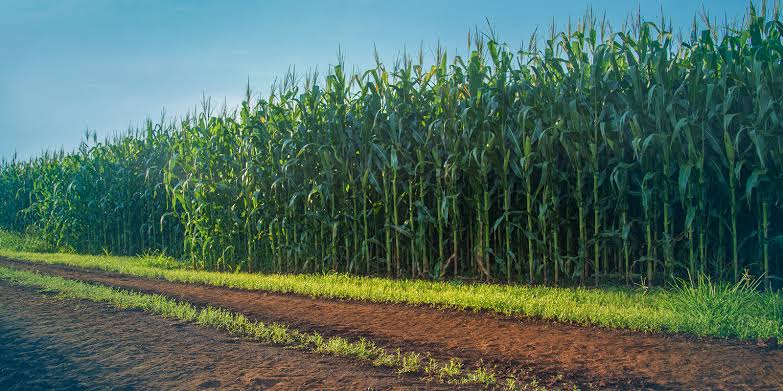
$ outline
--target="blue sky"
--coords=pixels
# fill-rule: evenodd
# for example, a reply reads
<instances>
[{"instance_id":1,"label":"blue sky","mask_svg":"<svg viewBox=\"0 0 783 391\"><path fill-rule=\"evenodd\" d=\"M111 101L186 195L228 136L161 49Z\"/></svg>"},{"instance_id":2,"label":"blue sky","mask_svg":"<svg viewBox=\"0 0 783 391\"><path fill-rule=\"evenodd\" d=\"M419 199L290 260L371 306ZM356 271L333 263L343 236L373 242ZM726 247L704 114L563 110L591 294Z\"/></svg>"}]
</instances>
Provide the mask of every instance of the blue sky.
<instances>
[{"instance_id":1,"label":"blue sky","mask_svg":"<svg viewBox=\"0 0 783 391\"><path fill-rule=\"evenodd\" d=\"M405 48L414 52L422 42L427 52L439 41L452 53L464 50L469 29L485 26L488 18L504 41L514 48L525 42L536 27L546 30L553 20L562 24L581 15L590 6L617 25L630 13L640 10L643 15L658 19L662 7L675 26L687 29L694 14L704 7L714 16L742 17L748 4L743 0L643 0L639 2L614 0L479 1L401 0L378 2L362 0L344 1L170 1L32 0L0 0L0 157L9 158L15 151L22 157L34 156L44 149L76 147L88 127L102 137L143 122L147 117L158 118L163 108L171 115L181 115L198 104L203 94L233 106L240 101L247 80L256 91L266 92L275 78L283 75L291 65L302 71L317 67L323 70L335 62L337 49L341 46L348 66L362 68L371 64L374 45L387 63Z\"/></svg>"}]
</instances>

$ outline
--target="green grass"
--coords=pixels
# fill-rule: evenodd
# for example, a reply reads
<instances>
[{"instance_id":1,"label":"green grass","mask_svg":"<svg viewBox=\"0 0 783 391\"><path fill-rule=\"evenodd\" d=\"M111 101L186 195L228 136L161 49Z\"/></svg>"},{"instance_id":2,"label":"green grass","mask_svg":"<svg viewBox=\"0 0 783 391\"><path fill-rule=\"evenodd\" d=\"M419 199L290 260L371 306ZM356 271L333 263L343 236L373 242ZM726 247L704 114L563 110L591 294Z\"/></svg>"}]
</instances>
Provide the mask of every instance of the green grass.
<instances>
[{"instance_id":1,"label":"green grass","mask_svg":"<svg viewBox=\"0 0 783 391\"><path fill-rule=\"evenodd\" d=\"M38 288L50 292L56 293L57 297L107 303L122 309L135 309L228 332L233 335L283 346L302 349L318 353L351 358L371 363L377 366L390 367L400 373L426 374L420 366L420 354L413 352L403 353L398 350L391 353L364 338L354 342L341 337L333 337L326 339L318 333L303 332L278 323L267 324L250 320L241 314L214 307L197 308L190 303L174 300L161 295L145 294L51 276L0 266L0 279L19 285ZM489 385L494 384L495 373L480 365L472 371L466 374L449 372L449 376L437 379L445 382L462 384L473 383ZM432 364L442 372L447 371L459 359L454 358L442 365Z\"/></svg>"},{"instance_id":2,"label":"green grass","mask_svg":"<svg viewBox=\"0 0 783 391\"><path fill-rule=\"evenodd\" d=\"M12 251L43 252L54 250L49 246L43 241L32 235L22 235L4 230L0 229L0 249L4 249Z\"/></svg>"},{"instance_id":3,"label":"green grass","mask_svg":"<svg viewBox=\"0 0 783 391\"><path fill-rule=\"evenodd\" d=\"M485 310L502 314L527 316L586 325L594 325L651 332L668 332L689 333L705 336L730 337L745 339L783 337L783 297L778 293L761 293L752 289L737 290L735 285L720 284L704 281L695 285L685 284L674 290L654 289L599 289L536 287L515 285L473 284L416 280L397 280L351 276L343 274L303 275L226 273L189 270L173 261L158 257L127 257L93 256L57 253L50 254L4 250L0 249L0 255L8 258L102 270L148 278L161 278L169 281L210 285L252 290L299 294L307 296L422 305L473 311ZM740 299L742 305L731 304Z\"/></svg>"}]
</instances>

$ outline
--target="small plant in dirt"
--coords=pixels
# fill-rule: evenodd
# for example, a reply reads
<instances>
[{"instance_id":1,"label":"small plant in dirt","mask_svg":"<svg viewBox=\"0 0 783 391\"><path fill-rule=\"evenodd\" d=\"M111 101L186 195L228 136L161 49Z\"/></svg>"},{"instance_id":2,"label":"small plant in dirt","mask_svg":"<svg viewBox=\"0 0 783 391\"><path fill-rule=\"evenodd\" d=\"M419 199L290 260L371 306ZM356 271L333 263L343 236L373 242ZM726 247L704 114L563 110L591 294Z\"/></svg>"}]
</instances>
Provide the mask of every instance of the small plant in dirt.
<instances>
[{"instance_id":1,"label":"small plant in dirt","mask_svg":"<svg viewBox=\"0 0 783 391\"><path fill-rule=\"evenodd\" d=\"M325 344L318 347L317 352L327 353L330 354L341 355L349 353L351 350L350 342L346 339L341 337L333 337L326 340Z\"/></svg>"},{"instance_id":2,"label":"small plant in dirt","mask_svg":"<svg viewBox=\"0 0 783 391\"><path fill-rule=\"evenodd\" d=\"M426 365L424 367L424 373L430 376L433 376L437 374L439 370L439 366L437 360L436 360L430 356L428 356Z\"/></svg>"},{"instance_id":3,"label":"small plant in dirt","mask_svg":"<svg viewBox=\"0 0 783 391\"><path fill-rule=\"evenodd\" d=\"M316 352L334 355L353 357L364 360L370 360L382 354L384 351L372 342L362 338L355 342L351 342L345 338L339 337L332 337L325 341L321 338L314 341L314 349Z\"/></svg>"},{"instance_id":4,"label":"small plant in dirt","mask_svg":"<svg viewBox=\"0 0 783 391\"><path fill-rule=\"evenodd\" d=\"M456 359L452 358L449 362L440 367L438 370L437 376L440 381L447 381L451 379L456 378L462 375L463 370L463 366L462 362Z\"/></svg>"},{"instance_id":5,"label":"small plant in dirt","mask_svg":"<svg viewBox=\"0 0 783 391\"><path fill-rule=\"evenodd\" d=\"M401 366L399 370L400 373L411 373L418 372L420 368L421 364L421 354L413 352L409 352L401 357Z\"/></svg>"},{"instance_id":6,"label":"small plant in dirt","mask_svg":"<svg viewBox=\"0 0 783 391\"><path fill-rule=\"evenodd\" d=\"M465 384L479 384L488 387L496 384L497 380L494 371L482 365L480 365L473 370L467 372L466 374L455 381L456 383Z\"/></svg>"},{"instance_id":7,"label":"small plant in dirt","mask_svg":"<svg viewBox=\"0 0 783 391\"><path fill-rule=\"evenodd\" d=\"M392 367L396 367L400 366L401 360L401 354L399 349L394 353L389 353L383 352L378 355L373 361L373 365L376 366Z\"/></svg>"},{"instance_id":8,"label":"small plant in dirt","mask_svg":"<svg viewBox=\"0 0 783 391\"><path fill-rule=\"evenodd\" d=\"M364 360L369 360L378 355L384 350L379 347L373 342L366 339L362 337L356 342L352 344L353 347L350 351L351 355Z\"/></svg>"}]
</instances>

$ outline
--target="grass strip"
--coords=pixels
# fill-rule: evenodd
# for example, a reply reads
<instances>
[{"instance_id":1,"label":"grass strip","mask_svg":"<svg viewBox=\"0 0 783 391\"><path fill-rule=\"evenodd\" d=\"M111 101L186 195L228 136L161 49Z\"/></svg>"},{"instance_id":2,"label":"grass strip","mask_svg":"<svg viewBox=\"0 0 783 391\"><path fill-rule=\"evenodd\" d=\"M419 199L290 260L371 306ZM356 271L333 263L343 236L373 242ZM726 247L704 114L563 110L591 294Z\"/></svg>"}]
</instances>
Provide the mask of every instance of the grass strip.
<instances>
[{"instance_id":1,"label":"grass strip","mask_svg":"<svg viewBox=\"0 0 783 391\"><path fill-rule=\"evenodd\" d=\"M15 259L101 270L147 278L160 278L168 281L283 293L293 293L314 297L422 305L472 311L489 311L506 315L520 315L571 323L652 332L692 333L696 335L747 339L783 337L783 297L778 293L749 292L730 285L706 283L698 286L683 284L672 290L640 288L636 289L616 288L596 289L426 281L422 280L397 280L341 274L309 275L227 273L189 270L180 263L165 257L124 257L25 252L0 249L0 256ZM734 305L740 298L743 305Z\"/></svg>"},{"instance_id":2,"label":"grass strip","mask_svg":"<svg viewBox=\"0 0 783 391\"><path fill-rule=\"evenodd\" d=\"M0 266L0 278L17 285L39 288L44 291L56 293L58 297L107 303L121 309L133 309L221 330L240 337L323 354L357 359L377 366L388 367L399 373L410 373L452 384L479 384L490 386L496 384L496 375L491 369L482 365L470 370L462 370L462 360L455 358L440 364L428 355L428 365L424 367L421 353L396 351L390 352L363 338L356 341L350 341L341 337L325 338L316 332L303 332L279 323L267 324L250 320L242 314L211 306L198 308L189 303L175 300L160 295L146 294L47 275Z\"/></svg>"}]
</instances>

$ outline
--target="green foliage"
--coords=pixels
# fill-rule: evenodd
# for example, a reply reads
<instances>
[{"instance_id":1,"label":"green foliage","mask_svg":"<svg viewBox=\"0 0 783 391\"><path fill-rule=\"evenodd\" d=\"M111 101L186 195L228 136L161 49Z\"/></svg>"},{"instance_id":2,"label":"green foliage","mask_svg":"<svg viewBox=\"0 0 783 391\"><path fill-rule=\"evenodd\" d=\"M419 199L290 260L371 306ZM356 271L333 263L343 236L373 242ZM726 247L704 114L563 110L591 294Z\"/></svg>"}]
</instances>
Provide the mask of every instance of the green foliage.
<instances>
[{"instance_id":1,"label":"green foliage","mask_svg":"<svg viewBox=\"0 0 783 391\"><path fill-rule=\"evenodd\" d=\"M317 352L328 354L352 357L368 361L373 361L385 355L385 351L376 345L371 341L361 338L355 342L351 342L344 338L340 337L330 337L327 341L316 344L317 348Z\"/></svg>"},{"instance_id":2,"label":"green foliage","mask_svg":"<svg viewBox=\"0 0 783 391\"><path fill-rule=\"evenodd\" d=\"M401 357L401 366L399 370L402 373L408 373L419 372L421 365L421 355L417 353L413 352L409 352Z\"/></svg>"},{"instance_id":3,"label":"green foliage","mask_svg":"<svg viewBox=\"0 0 783 391\"><path fill-rule=\"evenodd\" d=\"M346 274L302 275L226 273L149 267L147 260L136 257L117 257L52 254L22 253L0 250L0 256L46 263L97 269L149 278L160 278L171 281L229 287L233 288L299 294L309 296L379 302L403 303L473 311L489 311L507 315L521 315L586 325L594 325L654 332L682 332L711 336L749 338L783 337L783 294L770 292L753 292L753 285L688 285L683 283L672 291L656 288L618 289L554 288L555 287L487 284L462 284L417 280L398 280L352 276Z\"/></svg>"},{"instance_id":4,"label":"green foliage","mask_svg":"<svg viewBox=\"0 0 783 391\"><path fill-rule=\"evenodd\" d=\"M451 359L437 370L437 374L438 378L442 380L446 380L456 378L462 375L463 369L462 362L456 359Z\"/></svg>"},{"instance_id":5,"label":"green foliage","mask_svg":"<svg viewBox=\"0 0 783 391\"><path fill-rule=\"evenodd\" d=\"M182 226L169 214L169 203L163 183L163 169L169 157L174 129L162 121L158 126L148 121L144 129L133 131L99 143L94 134L88 133L78 149L71 153L49 152L25 162L15 161L0 163L0 228L19 233L31 231L50 248L95 254L104 253L127 255L154 251L177 255L182 251Z\"/></svg>"},{"instance_id":6,"label":"green foliage","mask_svg":"<svg viewBox=\"0 0 783 391\"><path fill-rule=\"evenodd\" d=\"M670 305L677 311L697 324L706 334L717 335L736 335L742 338L752 338L756 335L749 335L745 325L749 324L766 325L768 330L760 332L765 336L778 335L783 324L783 298L779 295L762 295L757 288L763 282L759 279L753 279L746 275L738 282L733 284L718 282L714 282L708 277L700 275L694 281L678 280L674 285Z\"/></svg>"},{"instance_id":7,"label":"green foliage","mask_svg":"<svg viewBox=\"0 0 783 391\"><path fill-rule=\"evenodd\" d=\"M38 239L32 235L23 235L1 229L0 230L0 249L4 249L13 251L32 252L45 252L53 249L43 241Z\"/></svg>"},{"instance_id":8,"label":"green foliage","mask_svg":"<svg viewBox=\"0 0 783 391\"><path fill-rule=\"evenodd\" d=\"M86 142L75 153L47 153L28 162L4 162L0 170L0 226L19 232L32 225L51 246L89 253L138 254L153 249L185 259L194 268L224 271L299 273L339 272L396 277L442 279L447 277L542 284L581 284L608 279L657 283L702 273L716 280L738 282L745 269L771 286L781 272L782 227L769 223L783 219L783 144L781 132L783 89L783 28L778 7L750 8L741 25L718 27L708 19L680 39L667 24L636 19L615 30L589 12L577 23L513 51L492 33L471 35L467 56L450 56L438 47L431 59L404 55L390 67L381 62L359 74L347 74L342 59L325 74L287 75L264 98L249 93L238 110L215 112L206 100L202 109L174 125L154 125L105 143Z\"/></svg>"},{"instance_id":9,"label":"green foliage","mask_svg":"<svg viewBox=\"0 0 783 391\"><path fill-rule=\"evenodd\" d=\"M494 372L484 367L479 367L467 373L466 375L459 379L459 384L480 384L486 387L492 386L496 384L497 380Z\"/></svg>"}]
</instances>

